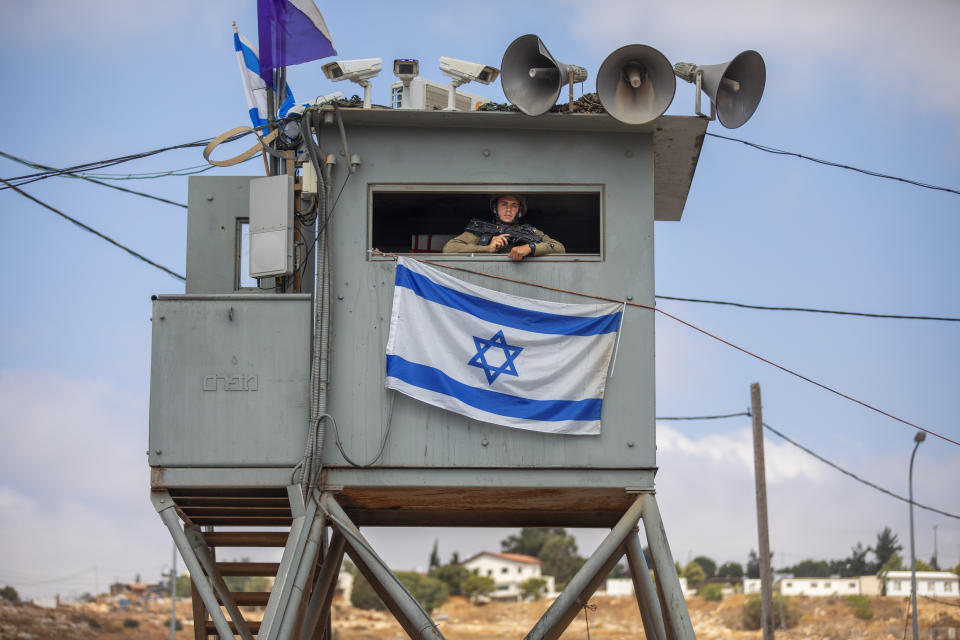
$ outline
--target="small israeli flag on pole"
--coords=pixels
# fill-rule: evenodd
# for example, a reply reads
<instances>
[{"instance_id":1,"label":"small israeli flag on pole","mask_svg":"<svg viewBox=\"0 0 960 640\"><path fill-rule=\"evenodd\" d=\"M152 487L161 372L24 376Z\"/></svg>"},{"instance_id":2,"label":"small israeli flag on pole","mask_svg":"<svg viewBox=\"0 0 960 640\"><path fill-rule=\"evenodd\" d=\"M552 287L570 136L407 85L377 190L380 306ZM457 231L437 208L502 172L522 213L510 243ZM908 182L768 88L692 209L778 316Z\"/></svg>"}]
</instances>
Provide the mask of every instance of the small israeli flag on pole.
<instances>
[{"instance_id":1,"label":"small israeli flag on pole","mask_svg":"<svg viewBox=\"0 0 960 640\"><path fill-rule=\"evenodd\" d=\"M616 303L584 304L559 303L514 296L467 283L414 260L398 258L389 338L386 348L386 386L421 401L478 420L514 428L568 435L596 435L600 433L602 405L608 371L621 321L623 305Z\"/></svg>"},{"instance_id":2,"label":"small israeli flag on pole","mask_svg":"<svg viewBox=\"0 0 960 640\"><path fill-rule=\"evenodd\" d=\"M258 51L238 30L234 21L233 25L234 35L234 44L249 114L254 128L265 126L268 122L267 115L266 84L260 76L260 67ZM278 112L279 117L283 118L295 103L293 95L288 84L286 90L286 98Z\"/></svg>"}]
</instances>

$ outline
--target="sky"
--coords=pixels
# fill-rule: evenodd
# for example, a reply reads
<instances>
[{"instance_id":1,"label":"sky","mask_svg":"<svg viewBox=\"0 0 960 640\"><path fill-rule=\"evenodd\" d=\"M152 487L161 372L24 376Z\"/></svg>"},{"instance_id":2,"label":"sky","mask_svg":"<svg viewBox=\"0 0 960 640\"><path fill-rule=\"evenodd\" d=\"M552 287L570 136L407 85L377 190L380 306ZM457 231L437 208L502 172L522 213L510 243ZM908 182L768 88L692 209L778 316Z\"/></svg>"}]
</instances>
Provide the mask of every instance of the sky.
<instances>
[{"instance_id":1,"label":"sky","mask_svg":"<svg viewBox=\"0 0 960 640\"><path fill-rule=\"evenodd\" d=\"M607 54L628 43L653 45L672 62L721 63L750 48L763 54L768 72L764 96L753 118L735 131L710 122L708 132L953 189L960 189L960 86L948 72L960 53L960 4L946 0L777 3L755 1L659 3L621 0L466 3L440 0L428 3L319 3L341 59L382 57L385 71L373 81L373 102L388 105L392 58L419 58L422 77L443 82L437 59L446 56L497 66L513 38L538 33L557 59L589 69L582 91L594 91L596 73ZM155 580L170 567L172 542L148 500L147 440L151 295L183 293L183 285L8 189L0 191L0 265L8 283L0 310L0 584L11 584L25 597L103 591L113 580ZM707 136L681 221L655 223L657 295L892 314L960 317L960 196L752 149L737 142ZM231 22L256 43L256 4L253 0L149 3L38 0L6 2L0 8L0 53L7 62L0 108L7 120L0 151L61 168L211 137L249 121L232 45ZM662 309L835 389L954 440L960 440L960 323L749 310L661 300ZM838 466L905 497L914 429L809 384L660 316L656 326L657 416L697 416L743 412L750 404L750 383L761 383L764 421ZM696 555L743 563L757 545L750 418L657 423L657 496L674 556L682 565ZM847 556L858 541L868 547L888 525L909 553L908 505L856 482L768 432L766 450L770 534L775 566ZM185 272L186 210L70 178L52 178L24 186L24 191L179 273ZM424 568L435 539L442 558L496 549L511 529L368 529L367 536L394 569ZM932 436L917 449L913 483L916 502L960 515L960 447ZM916 556L929 561L936 543L941 566L960 564L960 519L916 509ZM298 100L358 87L325 81L319 61L289 68L287 77ZM112 167L100 173L143 173L203 165L200 150L190 148ZM185 203L187 177L124 181L122 185ZM680 80L668 115L694 115L694 88ZM582 555L590 554L606 532L574 529ZM257 160L205 175L261 175L263 163ZM504 103L501 87L473 84L463 89ZM0 176L10 179L33 171L0 157Z\"/></svg>"}]
</instances>

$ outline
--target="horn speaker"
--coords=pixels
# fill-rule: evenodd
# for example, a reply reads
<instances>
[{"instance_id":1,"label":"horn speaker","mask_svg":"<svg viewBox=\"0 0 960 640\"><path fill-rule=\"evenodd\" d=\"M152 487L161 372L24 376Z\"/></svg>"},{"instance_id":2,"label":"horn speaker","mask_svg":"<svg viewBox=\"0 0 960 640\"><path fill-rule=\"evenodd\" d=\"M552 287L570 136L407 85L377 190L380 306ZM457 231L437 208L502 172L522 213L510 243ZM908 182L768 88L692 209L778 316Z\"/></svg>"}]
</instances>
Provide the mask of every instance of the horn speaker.
<instances>
[{"instance_id":1,"label":"horn speaker","mask_svg":"<svg viewBox=\"0 0 960 640\"><path fill-rule=\"evenodd\" d=\"M572 71L573 82L581 82L587 79L587 71L582 67L557 61L550 53L537 35L529 34L518 37L512 42L504 53L501 65L501 82L504 93L508 100L527 115L540 115L546 112L556 104L560 91L569 82Z\"/></svg>"},{"instance_id":2,"label":"horn speaker","mask_svg":"<svg viewBox=\"0 0 960 640\"><path fill-rule=\"evenodd\" d=\"M752 50L748 50L741 53L729 62L722 64L698 66L697 70L702 72L701 88L710 98L715 105L717 116L723 126L732 129L740 127L753 115L761 99L765 85L765 64L760 54Z\"/></svg>"},{"instance_id":3,"label":"horn speaker","mask_svg":"<svg viewBox=\"0 0 960 640\"><path fill-rule=\"evenodd\" d=\"M611 53L603 62L597 75L597 94L606 111L616 119L629 124L642 124L658 118L670 105L675 94L676 82L673 68L665 56L657 50L647 45L634 44L622 47Z\"/></svg>"}]
</instances>

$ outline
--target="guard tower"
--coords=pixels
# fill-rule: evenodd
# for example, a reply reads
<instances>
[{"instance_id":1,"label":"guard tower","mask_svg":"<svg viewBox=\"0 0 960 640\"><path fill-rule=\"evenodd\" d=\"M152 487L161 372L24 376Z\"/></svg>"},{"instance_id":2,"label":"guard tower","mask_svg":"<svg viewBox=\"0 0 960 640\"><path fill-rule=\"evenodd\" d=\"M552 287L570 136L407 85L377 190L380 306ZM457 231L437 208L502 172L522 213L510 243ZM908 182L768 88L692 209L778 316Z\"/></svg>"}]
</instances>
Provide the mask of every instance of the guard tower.
<instances>
[{"instance_id":1,"label":"guard tower","mask_svg":"<svg viewBox=\"0 0 960 640\"><path fill-rule=\"evenodd\" d=\"M317 283L305 276L299 294L264 278L265 291L241 289L238 230L262 202L250 177L190 177L186 295L159 296L154 302L149 464L153 502L183 555L210 623L197 619L198 635L322 638L341 559L346 552L412 638L441 638L442 633L362 537L363 526L567 526L609 528L610 533L526 637L557 639L616 562L627 555L647 638L693 639L693 632L655 497L654 318L650 309L628 308L623 318L615 374L608 379L599 436L564 436L513 429L470 420L384 389L385 353L394 285L395 257L374 253L407 254L465 270L453 274L475 284L524 297L583 303L577 295L534 287L530 283L654 306L654 220L680 220L708 122L704 118L665 116L635 127L601 114L549 114L534 119L518 113L331 109L309 114L321 151L318 224L299 228L295 268L317 259ZM566 244L568 253L513 262L503 255L417 255L487 211L491 193L518 192L527 195L530 221ZM247 567L215 562L214 548L228 544L285 546L280 565ZM247 571L277 574L270 595L230 594L222 576ZM296 178L279 176L275 207L300 210L306 196ZM259 602L267 607L259 624L244 620L237 606ZM638 531L641 520L654 566L646 567Z\"/></svg>"}]
</instances>

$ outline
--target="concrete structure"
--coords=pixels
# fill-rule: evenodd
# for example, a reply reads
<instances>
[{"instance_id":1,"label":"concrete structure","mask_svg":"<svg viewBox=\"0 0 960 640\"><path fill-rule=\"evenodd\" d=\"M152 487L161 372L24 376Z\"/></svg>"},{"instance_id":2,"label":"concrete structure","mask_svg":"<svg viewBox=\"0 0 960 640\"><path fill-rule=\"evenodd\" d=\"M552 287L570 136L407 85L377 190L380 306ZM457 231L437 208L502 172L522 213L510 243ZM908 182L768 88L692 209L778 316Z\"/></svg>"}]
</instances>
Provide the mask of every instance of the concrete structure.
<instances>
[{"instance_id":1,"label":"concrete structure","mask_svg":"<svg viewBox=\"0 0 960 640\"><path fill-rule=\"evenodd\" d=\"M960 578L957 574L950 572L936 572L916 571L917 597L960 598ZM882 576L885 595L890 596L909 597L911 586L911 571L890 571Z\"/></svg>"},{"instance_id":2,"label":"concrete structure","mask_svg":"<svg viewBox=\"0 0 960 640\"><path fill-rule=\"evenodd\" d=\"M306 603L305 629L326 618L344 552L387 601L405 630L417 637L433 623L361 535L359 526L573 526L606 528L611 532L532 631L530 638L555 637L581 610L579 602L588 597L625 553L639 587L638 600L648 637L690 639L693 634L655 494L654 321L650 308L629 308L622 323L616 372L607 382L601 435L575 437L504 428L444 411L384 390L384 352L393 295L395 258L372 252L410 253L417 235L459 233L471 217L485 215L491 194L519 191L527 196L530 220L566 244L568 253L515 262L502 255L441 256L461 279L506 293L563 302L584 302L572 290L653 307L653 220L680 220L707 126L705 119L665 116L643 125L629 126L602 114L553 114L532 118L517 113L339 109L310 114L324 158L342 158L321 168L327 212L338 201L318 240L304 214L297 229L297 272L284 280L261 279L260 288L241 288L240 236L250 213L250 177L190 177L186 296L161 296L154 301L149 456L153 504L174 538L212 619L207 631L231 635L220 602L244 639L288 637ZM273 593L242 596L266 606L262 624L246 624L221 577L243 571L276 572ZM271 566L240 567L215 561L214 546L283 545L283 559ZM661 598L657 599L636 532L642 518ZM318 259L316 295L309 263Z\"/></svg>"},{"instance_id":3,"label":"concrete structure","mask_svg":"<svg viewBox=\"0 0 960 640\"><path fill-rule=\"evenodd\" d=\"M790 596L798 595L809 596L848 595L860 595L860 580L856 578L842 578L838 576L833 576L829 578L798 578L786 577L782 578L775 584L775 588L783 595Z\"/></svg>"},{"instance_id":4,"label":"concrete structure","mask_svg":"<svg viewBox=\"0 0 960 640\"><path fill-rule=\"evenodd\" d=\"M481 552L464 561L460 564L472 573L493 578L495 585L495 590L489 595L492 599L503 600L519 600L521 596L520 585L531 578L542 578L546 583L544 595L550 595L555 594L555 576L541 575L541 562L538 558L521 554L486 552Z\"/></svg>"}]
</instances>

